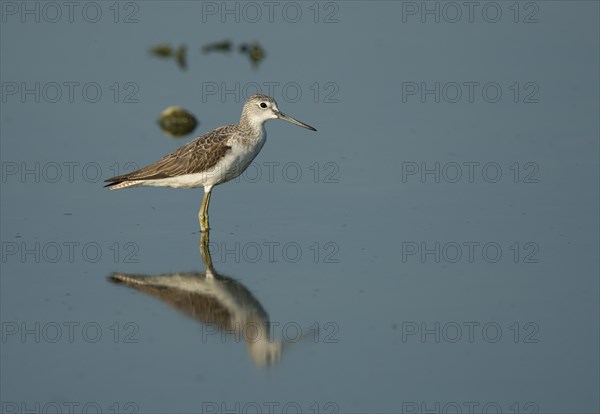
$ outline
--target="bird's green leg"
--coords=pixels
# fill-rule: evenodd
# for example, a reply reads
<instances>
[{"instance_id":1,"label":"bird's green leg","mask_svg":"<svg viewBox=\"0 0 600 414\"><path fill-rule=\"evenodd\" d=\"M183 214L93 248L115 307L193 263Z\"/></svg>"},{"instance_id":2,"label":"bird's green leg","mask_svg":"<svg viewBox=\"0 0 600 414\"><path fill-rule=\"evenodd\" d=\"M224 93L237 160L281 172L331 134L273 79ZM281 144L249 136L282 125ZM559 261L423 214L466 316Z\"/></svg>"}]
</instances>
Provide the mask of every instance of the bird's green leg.
<instances>
[{"instance_id":1,"label":"bird's green leg","mask_svg":"<svg viewBox=\"0 0 600 414\"><path fill-rule=\"evenodd\" d=\"M209 222L208 211L211 195L211 188L210 190L205 191L200 211L198 216L200 225L201 231L209 231Z\"/></svg>"}]
</instances>

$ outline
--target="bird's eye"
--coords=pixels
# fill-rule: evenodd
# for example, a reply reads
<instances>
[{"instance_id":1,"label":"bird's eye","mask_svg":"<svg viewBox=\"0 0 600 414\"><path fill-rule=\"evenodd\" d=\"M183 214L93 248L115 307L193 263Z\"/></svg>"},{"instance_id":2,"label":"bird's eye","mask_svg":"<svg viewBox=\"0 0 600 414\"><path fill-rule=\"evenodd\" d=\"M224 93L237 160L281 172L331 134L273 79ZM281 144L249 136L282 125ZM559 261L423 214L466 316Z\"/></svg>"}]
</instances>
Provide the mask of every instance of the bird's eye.
<instances>
[{"instance_id":1,"label":"bird's eye","mask_svg":"<svg viewBox=\"0 0 600 414\"><path fill-rule=\"evenodd\" d=\"M261 102L260 105L261 108L266 108L267 106L268 105L264 102Z\"/></svg>"}]
</instances>

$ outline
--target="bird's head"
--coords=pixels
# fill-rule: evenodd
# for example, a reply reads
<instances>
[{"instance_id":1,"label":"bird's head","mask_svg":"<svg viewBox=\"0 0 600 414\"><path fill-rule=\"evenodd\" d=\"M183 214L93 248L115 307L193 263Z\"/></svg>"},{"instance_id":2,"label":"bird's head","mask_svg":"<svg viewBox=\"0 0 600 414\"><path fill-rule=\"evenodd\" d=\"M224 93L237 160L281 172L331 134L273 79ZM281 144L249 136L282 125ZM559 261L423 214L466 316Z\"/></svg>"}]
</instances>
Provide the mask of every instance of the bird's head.
<instances>
[{"instance_id":1,"label":"bird's head","mask_svg":"<svg viewBox=\"0 0 600 414\"><path fill-rule=\"evenodd\" d=\"M242 123L247 122L254 126L262 126L263 123L271 119L281 119L310 130L316 131L316 129L285 114L280 111L274 99L266 95L257 94L248 98L244 106L242 114Z\"/></svg>"}]
</instances>

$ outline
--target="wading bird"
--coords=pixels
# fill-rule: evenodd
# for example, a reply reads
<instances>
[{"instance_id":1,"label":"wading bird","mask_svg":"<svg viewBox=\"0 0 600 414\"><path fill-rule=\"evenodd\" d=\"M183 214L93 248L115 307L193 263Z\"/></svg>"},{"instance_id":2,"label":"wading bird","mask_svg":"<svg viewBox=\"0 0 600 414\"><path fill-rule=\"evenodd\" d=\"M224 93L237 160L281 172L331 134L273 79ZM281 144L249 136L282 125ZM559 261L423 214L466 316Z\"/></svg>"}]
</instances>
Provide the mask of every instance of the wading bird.
<instances>
[{"instance_id":1,"label":"wading bird","mask_svg":"<svg viewBox=\"0 0 600 414\"><path fill-rule=\"evenodd\" d=\"M252 96L245 102L239 124L223 126L193 140L154 163L131 173L110 178L104 181L111 183L105 186L115 189L143 186L157 186L179 188L204 188L204 195L199 215L200 228L203 232L209 229L208 210L213 187L231 180L241 175L261 150L266 140L265 122L272 119L281 119L316 132L316 129L281 112L273 98L260 94Z\"/></svg>"}]
</instances>

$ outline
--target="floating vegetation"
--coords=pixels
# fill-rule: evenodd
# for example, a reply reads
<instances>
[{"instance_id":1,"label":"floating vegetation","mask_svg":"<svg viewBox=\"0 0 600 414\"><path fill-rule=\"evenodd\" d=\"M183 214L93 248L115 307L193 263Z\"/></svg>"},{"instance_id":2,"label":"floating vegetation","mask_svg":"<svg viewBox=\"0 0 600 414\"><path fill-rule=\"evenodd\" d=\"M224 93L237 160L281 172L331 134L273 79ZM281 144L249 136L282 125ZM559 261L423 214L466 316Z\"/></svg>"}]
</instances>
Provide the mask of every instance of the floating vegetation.
<instances>
[{"instance_id":1,"label":"floating vegetation","mask_svg":"<svg viewBox=\"0 0 600 414\"><path fill-rule=\"evenodd\" d=\"M173 137L182 137L192 132L198 124L198 122L192 113L178 106L172 106L165 109L159 116L158 123L162 131Z\"/></svg>"},{"instance_id":2,"label":"floating vegetation","mask_svg":"<svg viewBox=\"0 0 600 414\"><path fill-rule=\"evenodd\" d=\"M165 59L169 59L174 58L178 66L184 71L187 67L186 50L186 46L187 45L183 44L175 50L171 45L167 44L161 44L151 48L150 51L151 54L157 57Z\"/></svg>"},{"instance_id":3,"label":"floating vegetation","mask_svg":"<svg viewBox=\"0 0 600 414\"><path fill-rule=\"evenodd\" d=\"M169 58L173 56L173 50L170 44L162 44L153 47L150 49L150 53L155 56L163 58Z\"/></svg>"},{"instance_id":4,"label":"floating vegetation","mask_svg":"<svg viewBox=\"0 0 600 414\"><path fill-rule=\"evenodd\" d=\"M239 46L239 51L243 54L247 54L250 61L253 67L257 67L260 62L265 59L266 55L264 48L257 42L255 42L250 45L243 43Z\"/></svg>"},{"instance_id":5,"label":"floating vegetation","mask_svg":"<svg viewBox=\"0 0 600 414\"><path fill-rule=\"evenodd\" d=\"M176 52L175 57L177 63L179 67L184 71L187 67L186 51L187 49L185 44L179 47Z\"/></svg>"},{"instance_id":6,"label":"floating vegetation","mask_svg":"<svg viewBox=\"0 0 600 414\"><path fill-rule=\"evenodd\" d=\"M187 70L187 47L184 43L176 49L169 44L160 44L150 48L150 53L154 56L164 59L174 59L178 66L183 70ZM266 52L262 46L257 42L251 43L242 43L238 45L238 51L249 59L254 69L266 58ZM229 54L234 48L234 43L227 39L206 44L201 49L204 54L215 53L220 53Z\"/></svg>"},{"instance_id":7,"label":"floating vegetation","mask_svg":"<svg viewBox=\"0 0 600 414\"><path fill-rule=\"evenodd\" d=\"M203 53L208 54L206 53L216 52L227 53L231 52L233 45L231 41L229 40L222 40L224 41L220 41L207 44L204 46L202 48Z\"/></svg>"}]
</instances>

